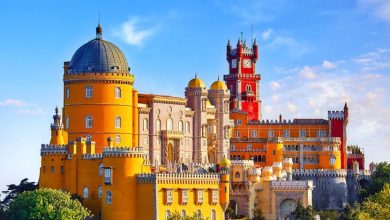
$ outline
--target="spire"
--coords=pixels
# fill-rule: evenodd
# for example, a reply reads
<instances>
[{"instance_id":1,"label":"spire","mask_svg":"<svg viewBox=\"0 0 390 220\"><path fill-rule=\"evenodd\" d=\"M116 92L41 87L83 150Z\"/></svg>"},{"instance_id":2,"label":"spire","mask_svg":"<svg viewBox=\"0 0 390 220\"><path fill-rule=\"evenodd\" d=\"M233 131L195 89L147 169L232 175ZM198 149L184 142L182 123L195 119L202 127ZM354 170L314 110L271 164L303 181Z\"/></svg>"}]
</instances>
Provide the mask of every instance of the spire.
<instances>
[{"instance_id":1,"label":"spire","mask_svg":"<svg viewBox=\"0 0 390 220\"><path fill-rule=\"evenodd\" d=\"M55 114L58 115L59 111L58 106L56 106L55 110Z\"/></svg>"},{"instance_id":2,"label":"spire","mask_svg":"<svg viewBox=\"0 0 390 220\"><path fill-rule=\"evenodd\" d=\"M256 37L253 42L253 46L257 46L256 39Z\"/></svg>"},{"instance_id":3,"label":"spire","mask_svg":"<svg viewBox=\"0 0 390 220\"><path fill-rule=\"evenodd\" d=\"M227 47L231 47L230 40L229 38L227 45Z\"/></svg>"},{"instance_id":4,"label":"spire","mask_svg":"<svg viewBox=\"0 0 390 220\"><path fill-rule=\"evenodd\" d=\"M219 74L218 77L218 82L220 79L219 78Z\"/></svg>"},{"instance_id":5,"label":"spire","mask_svg":"<svg viewBox=\"0 0 390 220\"><path fill-rule=\"evenodd\" d=\"M197 76L197 73L195 73L195 78L199 78Z\"/></svg>"},{"instance_id":6,"label":"spire","mask_svg":"<svg viewBox=\"0 0 390 220\"><path fill-rule=\"evenodd\" d=\"M345 110L347 110L348 109L347 102L345 102L344 109Z\"/></svg>"}]
</instances>

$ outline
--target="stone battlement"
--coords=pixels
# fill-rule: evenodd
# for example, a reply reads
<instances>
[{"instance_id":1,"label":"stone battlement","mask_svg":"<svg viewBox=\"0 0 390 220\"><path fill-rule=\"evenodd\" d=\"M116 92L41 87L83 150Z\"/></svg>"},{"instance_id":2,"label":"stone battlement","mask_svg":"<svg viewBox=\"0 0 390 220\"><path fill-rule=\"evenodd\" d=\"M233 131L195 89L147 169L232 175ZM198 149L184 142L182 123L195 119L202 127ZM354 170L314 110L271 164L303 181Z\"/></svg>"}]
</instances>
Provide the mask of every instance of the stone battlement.
<instances>
[{"instance_id":1,"label":"stone battlement","mask_svg":"<svg viewBox=\"0 0 390 220\"><path fill-rule=\"evenodd\" d=\"M262 170L262 168L254 168L250 170L249 171L249 175L254 176L255 175L259 175L260 177Z\"/></svg>"},{"instance_id":2,"label":"stone battlement","mask_svg":"<svg viewBox=\"0 0 390 220\"><path fill-rule=\"evenodd\" d=\"M344 111L328 111L328 119L331 120L344 120L345 118L345 116Z\"/></svg>"},{"instance_id":3,"label":"stone battlement","mask_svg":"<svg viewBox=\"0 0 390 220\"><path fill-rule=\"evenodd\" d=\"M313 183L311 180L303 181L302 180L296 181L284 181L272 180L271 183L271 189L280 190L305 190L308 188L313 188Z\"/></svg>"},{"instance_id":4,"label":"stone battlement","mask_svg":"<svg viewBox=\"0 0 390 220\"><path fill-rule=\"evenodd\" d=\"M144 152L142 147L106 147L103 152L103 157L144 157Z\"/></svg>"},{"instance_id":5,"label":"stone battlement","mask_svg":"<svg viewBox=\"0 0 390 220\"><path fill-rule=\"evenodd\" d=\"M82 158L88 160L101 159L103 158L103 154L102 153L98 153L96 154L84 154L83 153Z\"/></svg>"},{"instance_id":6,"label":"stone battlement","mask_svg":"<svg viewBox=\"0 0 390 220\"><path fill-rule=\"evenodd\" d=\"M347 175L347 171L345 170L336 170L318 169L293 169L293 176L300 177L308 176L309 177L344 177L344 179Z\"/></svg>"},{"instance_id":7,"label":"stone battlement","mask_svg":"<svg viewBox=\"0 0 390 220\"><path fill-rule=\"evenodd\" d=\"M150 184L160 183L169 184L219 184L219 175L215 173L206 173L202 174L198 173L155 173L153 174L138 174L137 177L137 183Z\"/></svg>"},{"instance_id":8,"label":"stone battlement","mask_svg":"<svg viewBox=\"0 0 390 220\"><path fill-rule=\"evenodd\" d=\"M254 165L254 164L253 160L231 160L230 163L231 161L231 166L236 166L234 167L240 166L249 167L253 167Z\"/></svg>"},{"instance_id":9,"label":"stone battlement","mask_svg":"<svg viewBox=\"0 0 390 220\"><path fill-rule=\"evenodd\" d=\"M46 144L42 144L41 147L41 156L45 155L58 154L67 154L68 152L68 146L66 145L56 145Z\"/></svg>"}]
</instances>

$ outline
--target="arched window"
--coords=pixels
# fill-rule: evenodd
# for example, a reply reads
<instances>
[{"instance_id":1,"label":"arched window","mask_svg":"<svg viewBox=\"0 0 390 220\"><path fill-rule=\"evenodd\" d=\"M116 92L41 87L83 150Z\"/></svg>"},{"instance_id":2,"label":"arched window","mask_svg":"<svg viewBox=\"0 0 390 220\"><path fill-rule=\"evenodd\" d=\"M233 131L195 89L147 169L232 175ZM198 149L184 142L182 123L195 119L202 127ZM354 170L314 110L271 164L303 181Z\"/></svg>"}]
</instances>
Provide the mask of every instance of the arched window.
<instances>
[{"instance_id":1,"label":"arched window","mask_svg":"<svg viewBox=\"0 0 390 220\"><path fill-rule=\"evenodd\" d=\"M188 120L186 123L186 132L189 133L190 133L190 129L191 131L190 127L190 123Z\"/></svg>"},{"instance_id":2,"label":"arched window","mask_svg":"<svg viewBox=\"0 0 390 220\"><path fill-rule=\"evenodd\" d=\"M161 123L160 119L157 119L156 122L156 131L160 131L161 129Z\"/></svg>"},{"instance_id":3,"label":"arched window","mask_svg":"<svg viewBox=\"0 0 390 220\"><path fill-rule=\"evenodd\" d=\"M146 119L143 119L143 129L144 131L148 130L148 119L144 118Z\"/></svg>"},{"instance_id":4,"label":"arched window","mask_svg":"<svg viewBox=\"0 0 390 220\"><path fill-rule=\"evenodd\" d=\"M240 178L240 173L238 172L235 173L235 178Z\"/></svg>"},{"instance_id":5,"label":"arched window","mask_svg":"<svg viewBox=\"0 0 390 220\"><path fill-rule=\"evenodd\" d=\"M229 101L225 101L224 104L224 111L225 113L229 113Z\"/></svg>"},{"instance_id":6,"label":"arched window","mask_svg":"<svg viewBox=\"0 0 390 220\"><path fill-rule=\"evenodd\" d=\"M274 131L273 130L269 130L268 133L268 137L274 137Z\"/></svg>"},{"instance_id":7,"label":"arched window","mask_svg":"<svg viewBox=\"0 0 390 220\"><path fill-rule=\"evenodd\" d=\"M206 111L206 107L207 99L202 99L202 104L201 102L202 106L202 111Z\"/></svg>"},{"instance_id":8,"label":"arched window","mask_svg":"<svg viewBox=\"0 0 390 220\"><path fill-rule=\"evenodd\" d=\"M170 131L171 130L173 130L173 120L170 118L168 118L166 124L166 129Z\"/></svg>"},{"instance_id":9,"label":"arched window","mask_svg":"<svg viewBox=\"0 0 390 220\"><path fill-rule=\"evenodd\" d=\"M335 156L331 156L330 160L330 164L333 165L336 163L336 157Z\"/></svg>"},{"instance_id":10,"label":"arched window","mask_svg":"<svg viewBox=\"0 0 390 220\"><path fill-rule=\"evenodd\" d=\"M166 220L169 220L171 216L171 214L170 210L167 210L166 213Z\"/></svg>"},{"instance_id":11,"label":"arched window","mask_svg":"<svg viewBox=\"0 0 390 220\"><path fill-rule=\"evenodd\" d=\"M66 117L65 122L65 128L68 129L69 127L69 117Z\"/></svg>"},{"instance_id":12,"label":"arched window","mask_svg":"<svg viewBox=\"0 0 390 220\"><path fill-rule=\"evenodd\" d=\"M213 209L211 212L211 220L216 220L216 211Z\"/></svg>"},{"instance_id":13,"label":"arched window","mask_svg":"<svg viewBox=\"0 0 390 220\"><path fill-rule=\"evenodd\" d=\"M120 143L121 141L121 136L120 135L116 135L115 139L116 143Z\"/></svg>"},{"instance_id":14,"label":"arched window","mask_svg":"<svg viewBox=\"0 0 390 220\"><path fill-rule=\"evenodd\" d=\"M111 191L107 191L106 194L106 204L111 204L112 202L112 192Z\"/></svg>"},{"instance_id":15,"label":"arched window","mask_svg":"<svg viewBox=\"0 0 390 220\"><path fill-rule=\"evenodd\" d=\"M115 118L115 128L121 128L121 116L120 118L119 116Z\"/></svg>"},{"instance_id":16,"label":"arched window","mask_svg":"<svg viewBox=\"0 0 390 220\"><path fill-rule=\"evenodd\" d=\"M198 209L196 213L197 217L197 219L201 219L202 215L201 212L202 211Z\"/></svg>"},{"instance_id":17,"label":"arched window","mask_svg":"<svg viewBox=\"0 0 390 220\"><path fill-rule=\"evenodd\" d=\"M183 126L183 121L180 120L178 124L178 128L180 132L181 130L183 132L184 131Z\"/></svg>"},{"instance_id":18,"label":"arched window","mask_svg":"<svg viewBox=\"0 0 390 220\"><path fill-rule=\"evenodd\" d=\"M86 116L85 119L85 127L88 128L92 128L93 124L93 120L92 116Z\"/></svg>"},{"instance_id":19,"label":"arched window","mask_svg":"<svg viewBox=\"0 0 390 220\"><path fill-rule=\"evenodd\" d=\"M248 92L252 92L251 86L252 85L248 84L246 86L246 91Z\"/></svg>"},{"instance_id":20,"label":"arched window","mask_svg":"<svg viewBox=\"0 0 390 220\"><path fill-rule=\"evenodd\" d=\"M86 137L86 141L92 141L92 136L91 135L87 135Z\"/></svg>"},{"instance_id":21,"label":"arched window","mask_svg":"<svg viewBox=\"0 0 390 220\"><path fill-rule=\"evenodd\" d=\"M98 188L98 198L101 198L102 196L102 188L100 185Z\"/></svg>"},{"instance_id":22,"label":"arched window","mask_svg":"<svg viewBox=\"0 0 390 220\"><path fill-rule=\"evenodd\" d=\"M65 93L65 95L67 99L70 98L70 91L69 87L67 87Z\"/></svg>"},{"instance_id":23,"label":"arched window","mask_svg":"<svg viewBox=\"0 0 390 220\"><path fill-rule=\"evenodd\" d=\"M99 166L99 176L102 176L103 174L104 169L103 168L103 163L100 163Z\"/></svg>"},{"instance_id":24,"label":"arched window","mask_svg":"<svg viewBox=\"0 0 390 220\"><path fill-rule=\"evenodd\" d=\"M117 98L121 98L121 88L119 87L115 87L115 97Z\"/></svg>"},{"instance_id":25,"label":"arched window","mask_svg":"<svg viewBox=\"0 0 390 220\"><path fill-rule=\"evenodd\" d=\"M181 212L181 217L184 218L186 217L186 211L183 209Z\"/></svg>"},{"instance_id":26,"label":"arched window","mask_svg":"<svg viewBox=\"0 0 390 220\"><path fill-rule=\"evenodd\" d=\"M91 86L87 86L86 88L85 86L85 97L88 98L92 98L93 92L93 90Z\"/></svg>"},{"instance_id":27,"label":"arched window","mask_svg":"<svg viewBox=\"0 0 390 220\"><path fill-rule=\"evenodd\" d=\"M83 196L84 200L86 197L87 199L89 195L89 191L88 187L84 187L83 190Z\"/></svg>"}]
</instances>

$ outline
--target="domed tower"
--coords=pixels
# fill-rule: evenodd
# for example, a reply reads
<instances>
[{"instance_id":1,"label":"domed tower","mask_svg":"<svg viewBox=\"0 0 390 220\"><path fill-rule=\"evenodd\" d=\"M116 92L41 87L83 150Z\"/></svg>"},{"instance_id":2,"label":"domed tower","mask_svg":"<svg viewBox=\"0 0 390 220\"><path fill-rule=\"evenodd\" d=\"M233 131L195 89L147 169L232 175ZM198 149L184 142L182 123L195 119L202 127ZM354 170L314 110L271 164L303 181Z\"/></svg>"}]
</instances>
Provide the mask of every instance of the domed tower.
<instances>
[{"instance_id":1,"label":"domed tower","mask_svg":"<svg viewBox=\"0 0 390 220\"><path fill-rule=\"evenodd\" d=\"M138 140L137 136L138 130L137 110L138 96L137 91L133 89L134 77L130 72L126 58L120 49L115 45L110 42L103 40L102 35L103 30L100 24L96 29L96 37L80 47L73 56L70 62L64 62L64 106L63 115L65 122L65 129L68 133L69 141L74 140L79 137L85 137L96 142L96 152L101 153L108 137L113 137L113 146L138 146Z\"/></svg>"},{"instance_id":2,"label":"domed tower","mask_svg":"<svg viewBox=\"0 0 390 220\"><path fill-rule=\"evenodd\" d=\"M208 96L211 102L217 109L216 115L217 127L217 140L216 144L217 154L217 162L225 157L228 157L228 149L230 145L230 140L229 133L230 127L229 120L230 122L229 115L229 106L230 92L226 84L218 78L218 81L213 82L208 93Z\"/></svg>"},{"instance_id":3,"label":"domed tower","mask_svg":"<svg viewBox=\"0 0 390 220\"><path fill-rule=\"evenodd\" d=\"M207 103L208 97L207 99L208 93L206 87L203 81L195 75L195 78L189 81L188 85L185 89L185 94L187 101L187 106L191 108L194 112L193 132L194 142L194 148L193 161L200 163L208 163L207 140Z\"/></svg>"}]
</instances>

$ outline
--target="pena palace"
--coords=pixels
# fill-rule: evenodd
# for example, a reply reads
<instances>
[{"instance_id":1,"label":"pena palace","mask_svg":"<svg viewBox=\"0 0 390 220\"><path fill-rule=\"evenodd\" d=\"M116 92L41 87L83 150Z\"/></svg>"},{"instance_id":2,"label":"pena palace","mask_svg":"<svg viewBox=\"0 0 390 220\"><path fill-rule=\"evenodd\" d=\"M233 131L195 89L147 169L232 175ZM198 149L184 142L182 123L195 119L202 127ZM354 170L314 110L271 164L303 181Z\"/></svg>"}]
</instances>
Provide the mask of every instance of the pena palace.
<instances>
[{"instance_id":1,"label":"pena palace","mask_svg":"<svg viewBox=\"0 0 390 220\"><path fill-rule=\"evenodd\" d=\"M229 218L232 212L253 217L254 210L261 209L266 219L284 219L293 211L299 201L305 206L310 205L317 209L341 209L354 200L355 187L347 181L364 179L364 155L361 148L347 145L348 105L339 111L329 111L326 119L313 119L307 118L285 119L281 116L275 120L264 119L261 112L260 85L261 75L255 72L259 54L259 48L255 40L248 45L241 37L235 46L228 41L226 49L226 57L228 64L228 73L208 86L196 74L183 89L184 97L141 93L134 86L135 78L123 53L116 45L103 39L103 29L100 23L96 30L96 36L76 50L70 61L63 62L63 108L56 108L51 127L50 143L41 145L41 161L39 187L59 189L81 196L83 204L93 213L92 219L170 219L176 212L183 218L194 215L212 220Z\"/></svg>"}]
</instances>

